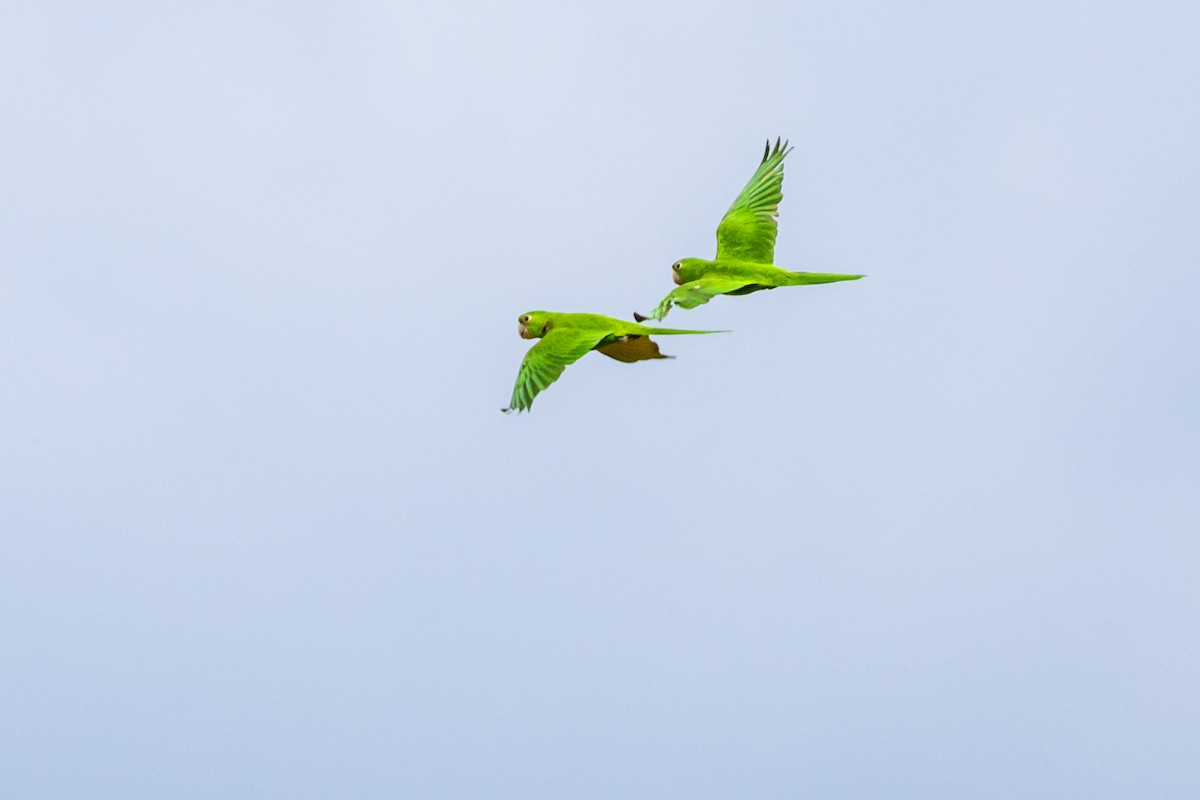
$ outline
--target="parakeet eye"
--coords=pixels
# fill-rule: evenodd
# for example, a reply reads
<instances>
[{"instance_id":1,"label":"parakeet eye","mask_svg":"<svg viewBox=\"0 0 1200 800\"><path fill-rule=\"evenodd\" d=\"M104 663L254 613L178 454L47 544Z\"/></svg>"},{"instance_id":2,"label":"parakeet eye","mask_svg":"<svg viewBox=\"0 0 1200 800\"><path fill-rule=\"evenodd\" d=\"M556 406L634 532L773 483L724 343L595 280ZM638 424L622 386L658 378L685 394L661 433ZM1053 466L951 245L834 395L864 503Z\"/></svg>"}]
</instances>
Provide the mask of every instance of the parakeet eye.
<instances>
[{"instance_id":1,"label":"parakeet eye","mask_svg":"<svg viewBox=\"0 0 1200 800\"><path fill-rule=\"evenodd\" d=\"M681 266L681 262L677 262L672 265L672 269L678 272Z\"/></svg>"},{"instance_id":2,"label":"parakeet eye","mask_svg":"<svg viewBox=\"0 0 1200 800\"><path fill-rule=\"evenodd\" d=\"M519 322L523 324L527 324L530 320L530 315L527 314L520 317Z\"/></svg>"}]
</instances>

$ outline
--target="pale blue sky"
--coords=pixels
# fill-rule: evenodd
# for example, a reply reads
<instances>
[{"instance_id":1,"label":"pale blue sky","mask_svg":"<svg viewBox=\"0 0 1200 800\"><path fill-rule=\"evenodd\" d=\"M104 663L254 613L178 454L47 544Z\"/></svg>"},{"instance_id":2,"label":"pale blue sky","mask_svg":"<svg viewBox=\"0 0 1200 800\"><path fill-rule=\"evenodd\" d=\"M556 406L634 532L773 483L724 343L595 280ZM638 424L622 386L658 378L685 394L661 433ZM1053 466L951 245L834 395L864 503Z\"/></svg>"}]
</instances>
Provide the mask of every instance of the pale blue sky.
<instances>
[{"instance_id":1,"label":"pale blue sky","mask_svg":"<svg viewBox=\"0 0 1200 800\"><path fill-rule=\"evenodd\" d=\"M1200 164L1200 11L1194 3L653 3L379 3L11 3L0 15L0 789L3 797L597 797L1184 798L1200 787ZM716 223L774 135L791 138L776 260L799 270L869 273L865 281L719 299L668 321L735 333L668 340L677 360L629 365L587 356L520 417L500 415L527 344L515 335L516 316L533 308L629 315L665 294L672 260L711 254Z\"/></svg>"}]
</instances>

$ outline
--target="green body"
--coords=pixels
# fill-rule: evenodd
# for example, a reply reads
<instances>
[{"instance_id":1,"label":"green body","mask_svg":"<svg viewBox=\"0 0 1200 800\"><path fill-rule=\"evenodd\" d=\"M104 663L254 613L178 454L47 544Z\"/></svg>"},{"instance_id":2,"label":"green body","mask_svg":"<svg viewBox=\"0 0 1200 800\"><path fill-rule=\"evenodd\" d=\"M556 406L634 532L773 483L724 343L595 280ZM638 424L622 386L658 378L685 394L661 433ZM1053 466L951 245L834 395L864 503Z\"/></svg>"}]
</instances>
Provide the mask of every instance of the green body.
<instances>
[{"instance_id":1,"label":"green body","mask_svg":"<svg viewBox=\"0 0 1200 800\"><path fill-rule=\"evenodd\" d=\"M628 363L649 359L671 358L660 353L657 344L648 337L659 334L674 335L722 332L657 328L595 314L530 311L519 318L518 332L523 338L540 340L528 351L521 364L509 408L501 409L506 412L530 410L535 396L559 378L566 367L593 349L615 359Z\"/></svg>"},{"instance_id":2,"label":"green body","mask_svg":"<svg viewBox=\"0 0 1200 800\"><path fill-rule=\"evenodd\" d=\"M649 316L635 315L638 320L651 319L662 320L674 304L689 309L707 302L716 295L740 295L783 286L794 286L860 279L863 275L795 272L774 265L774 249L777 230L778 203L782 200L783 160L791 149L777 140L774 150L768 146L760 166L726 213L717 230L717 253L715 259L685 258L672 265L673 277L679 287L666 296Z\"/></svg>"}]
</instances>

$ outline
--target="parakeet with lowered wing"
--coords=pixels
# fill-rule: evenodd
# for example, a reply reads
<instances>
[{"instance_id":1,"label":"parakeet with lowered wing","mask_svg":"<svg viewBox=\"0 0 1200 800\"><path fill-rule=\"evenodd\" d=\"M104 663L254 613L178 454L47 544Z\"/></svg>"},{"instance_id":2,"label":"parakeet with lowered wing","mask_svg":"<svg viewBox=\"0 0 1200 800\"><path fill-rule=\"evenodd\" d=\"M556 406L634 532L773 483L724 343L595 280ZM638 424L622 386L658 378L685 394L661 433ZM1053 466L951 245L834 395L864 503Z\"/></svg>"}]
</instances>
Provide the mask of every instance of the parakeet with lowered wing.
<instances>
[{"instance_id":1,"label":"parakeet with lowered wing","mask_svg":"<svg viewBox=\"0 0 1200 800\"><path fill-rule=\"evenodd\" d=\"M649 316L633 313L638 322L648 319L662 320L674 304L687 309L706 303L716 295L740 295L777 287L813 284L860 279L863 275L793 272L774 265L774 250L777 231L778 205L782 199L783 159L792 148L778 140L772 150L769 140L760 166L728 210L717 228L717 251L715 259L685 258L672 264L673 279L679 286L664 298Z\"/></svg>"},{"instance_id":2,"label":"parakeet with lowered wing","mask_svg":"<svg viewBox=\"0 0 1200 800\"><path fill-rule=\"evenodd\" d=\"M567 366L593 349L621 362L634 362L647 359L672 358L660 353L658 345L648 337L654 335L702 334L724 332L657 328L595 314L531 311L519 317L518 333L525 339L540 339L527 353L520 367L510 405L504 412L530 410L535 396L558 379Z\"/></svg>"}]
</instances>

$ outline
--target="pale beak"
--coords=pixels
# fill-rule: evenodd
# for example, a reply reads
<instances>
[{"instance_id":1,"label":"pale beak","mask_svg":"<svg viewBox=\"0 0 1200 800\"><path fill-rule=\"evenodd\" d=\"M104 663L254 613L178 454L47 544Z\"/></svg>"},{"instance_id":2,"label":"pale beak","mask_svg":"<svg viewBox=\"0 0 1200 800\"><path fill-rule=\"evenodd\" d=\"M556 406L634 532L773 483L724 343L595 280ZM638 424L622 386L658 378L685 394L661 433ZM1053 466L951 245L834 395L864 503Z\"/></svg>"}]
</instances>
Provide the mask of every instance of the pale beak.
<instances>
[{"instance_id":1,"label":"pale beak","mask_svg":"<svg viewBox=\"0 0 1200 800\"><path fill-rule=\"evenodd\" d=\"M678 271L673 270L672 275L673 280L677 285L681 285L684 283L681 279Z\"/></svg>"},{"instance_id":2,"label":"pale beak","mask_svg":"<svg viewBox=\"0 0 1200 800\"><path fill-rule=\"evenodd\" d=\"M526 327L523 323L519 323L518 328L518 332L521 338L528 339L533 338L529 333Z\"/></svg>"}]
</instances>

